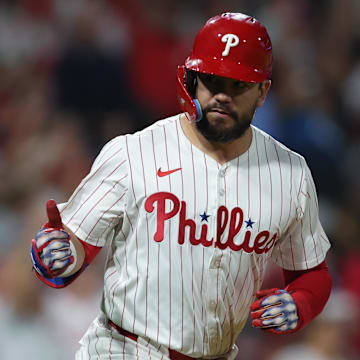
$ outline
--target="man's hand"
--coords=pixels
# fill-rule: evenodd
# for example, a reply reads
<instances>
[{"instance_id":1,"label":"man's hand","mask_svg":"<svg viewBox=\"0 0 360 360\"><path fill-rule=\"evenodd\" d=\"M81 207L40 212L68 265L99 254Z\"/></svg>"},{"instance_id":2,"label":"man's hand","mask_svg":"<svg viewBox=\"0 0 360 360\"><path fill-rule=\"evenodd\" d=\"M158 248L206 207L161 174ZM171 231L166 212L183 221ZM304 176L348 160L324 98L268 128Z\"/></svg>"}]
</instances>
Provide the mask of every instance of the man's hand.
<instances>
[{"instance_id":1,"label":"man's hand","mask_svg":"<svg viewBox=\"0 0 360 360\"><path fill-rule=\"evenodd\" d=\"M40 230L32 241L31 252L31 256L34 269L42 276L46 278L54 278L64 273L69 266L74 263L74 257L70 248L70 234L64 230L60 214L58 209L54 200L49 200L47 203L47 211L48 221Z\"/></svg>"},{"instance_id":2,"label":"man's hand","mask_svg":"<svg viewBox=\"0 0 360 360\"><path fill-rule=\"evenodd\" d=\"M287 291L274 288L275 289L261 290L256 293L257 300L250 306L251 312L252 324L253 326L275 334L283 334L295 332L298 326L299 319L297 312L297 307L291 295Z\"/></svg>"}]
</instances>

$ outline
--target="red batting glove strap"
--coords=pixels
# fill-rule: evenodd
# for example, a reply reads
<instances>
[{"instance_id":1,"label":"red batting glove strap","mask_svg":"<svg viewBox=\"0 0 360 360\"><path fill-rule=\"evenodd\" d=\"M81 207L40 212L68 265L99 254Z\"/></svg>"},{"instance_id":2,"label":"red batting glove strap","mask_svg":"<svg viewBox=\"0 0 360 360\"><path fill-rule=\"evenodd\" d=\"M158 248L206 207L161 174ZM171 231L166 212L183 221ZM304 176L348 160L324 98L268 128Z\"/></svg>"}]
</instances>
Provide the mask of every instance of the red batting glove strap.
<instances>
[{"instance_id":1,"label":"red batting glove strap","mask_svg":"<svg viewBox=\"0 0 360 360\"><path fill-rule=\"evenodd\" d=\"M85 253L85 259L86 263L90 265L94 258L95 258L102 248L103 247L98 247L90 244L84 241L79 239L84 249Z\"/></svg>"}]
</instances>

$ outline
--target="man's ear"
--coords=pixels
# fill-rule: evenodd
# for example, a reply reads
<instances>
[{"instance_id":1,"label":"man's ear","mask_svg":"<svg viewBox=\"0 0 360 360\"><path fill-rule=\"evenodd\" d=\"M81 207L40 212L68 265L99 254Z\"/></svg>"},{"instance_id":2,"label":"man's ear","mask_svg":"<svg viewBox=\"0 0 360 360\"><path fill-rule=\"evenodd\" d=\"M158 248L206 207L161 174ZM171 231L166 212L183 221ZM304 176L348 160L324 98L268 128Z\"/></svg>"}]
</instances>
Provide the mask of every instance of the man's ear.
<instances>
[{"instance_id":1,"label":"man's ear","mask_svg":"<svg viewBox=\"0 0 360 360\"><path fill-rule=\"evenodd\" d=\"M266 97L271 85L271 80L264 80L259 87L259 96L257 100L257 107L258 107L262 106L266 98Z\"/></svg>"}]
</instances>

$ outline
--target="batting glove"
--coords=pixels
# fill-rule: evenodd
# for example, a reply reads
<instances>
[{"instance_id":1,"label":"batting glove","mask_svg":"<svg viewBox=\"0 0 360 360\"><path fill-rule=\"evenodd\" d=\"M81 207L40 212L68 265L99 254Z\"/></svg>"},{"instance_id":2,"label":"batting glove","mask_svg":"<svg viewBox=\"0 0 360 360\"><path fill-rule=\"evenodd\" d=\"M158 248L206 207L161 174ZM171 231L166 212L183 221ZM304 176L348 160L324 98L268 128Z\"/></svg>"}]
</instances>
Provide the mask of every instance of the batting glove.
<instances>
[{"instance_id":1,"label":"batting glove","mask_svg":"<svg viewBox=\"0 0 360 360\"><path fill-rule=\"evenodd\" d=\"M54 200L49 200L47 203L47 213L49 221L44 225L32 240L31 251L31 257L34 269L37 271L40 276L47 278L55 278L62 274L70 265L74 263L74 257L71 250L70 234L63 229L60 213Z\"/></svg>"},{"instance_id":2,"label":"batting glove","mask_svg":"<svg viewBox=\"0 0 360 360\"><path fill-rule=\"evenodd\" d=\"M251 312L252 324L255 328L259 328L271 333L280 334L291 333L297 330L299 319L297 311L297 306L291 295L287 291L274 288L275 289L261 290L256 293L257 300L250 306Z\"/></svg>"}]
</instances>

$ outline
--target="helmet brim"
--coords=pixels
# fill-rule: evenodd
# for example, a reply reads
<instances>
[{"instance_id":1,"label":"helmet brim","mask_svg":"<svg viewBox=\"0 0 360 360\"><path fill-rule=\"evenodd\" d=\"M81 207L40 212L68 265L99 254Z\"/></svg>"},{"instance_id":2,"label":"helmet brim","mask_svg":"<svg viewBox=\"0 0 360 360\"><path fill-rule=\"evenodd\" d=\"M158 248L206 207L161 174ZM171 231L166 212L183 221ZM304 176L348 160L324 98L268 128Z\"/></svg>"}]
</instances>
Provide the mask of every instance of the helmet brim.
<instances>
[{"instance_id":1,"label":"helmet brim","mask_svg":"<svg viewBox=\"0 0 360 360\"><path fill-rule=\"evenodd\" d=\"M232 63L230 68L228 63L224 62L224 58L220 57L204 58L205 59L194 58L190 56L186 59L185 63L185 67L190 70L198 72L204 73L235 79L241 81L248 82L259 83L269 78L270 74L264 72L263 70L250 67L240 63Z\"/></svg>"}]
</instances>

